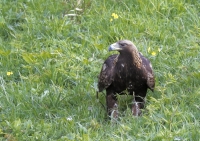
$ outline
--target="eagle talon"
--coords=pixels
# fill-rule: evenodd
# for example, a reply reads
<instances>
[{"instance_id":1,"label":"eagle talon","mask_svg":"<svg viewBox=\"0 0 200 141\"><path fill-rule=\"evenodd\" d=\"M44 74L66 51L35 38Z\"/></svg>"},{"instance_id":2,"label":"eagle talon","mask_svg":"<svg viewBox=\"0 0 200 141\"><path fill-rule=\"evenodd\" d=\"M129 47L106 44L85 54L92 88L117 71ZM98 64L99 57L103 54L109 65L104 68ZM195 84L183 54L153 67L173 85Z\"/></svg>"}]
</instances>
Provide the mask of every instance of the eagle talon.
<instances>
[{"instance_id":1,"label":"eagle talon","mask_svg":"<svg viewBox=\"0 0 200 141\"><path fill-rule=\"evenodd\" d=\"M110 116L112 120L113 118L116 119L118 118L118 110L113 109L112 111L111 109L111 113Z\"/></svg>"}]
</instances>

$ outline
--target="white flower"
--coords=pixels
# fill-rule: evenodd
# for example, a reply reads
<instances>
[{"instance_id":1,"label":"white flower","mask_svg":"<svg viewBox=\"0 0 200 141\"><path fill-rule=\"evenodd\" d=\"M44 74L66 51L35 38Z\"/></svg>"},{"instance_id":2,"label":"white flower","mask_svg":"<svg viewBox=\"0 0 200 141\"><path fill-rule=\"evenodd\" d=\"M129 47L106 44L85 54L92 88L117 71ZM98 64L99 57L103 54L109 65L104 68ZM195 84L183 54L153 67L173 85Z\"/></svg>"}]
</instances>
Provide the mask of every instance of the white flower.
<instances>
[{"instance_id":1,"label":"white flower","mask_svg":"<svg viewBox=\"0 0 200 141\"><path fill-rule=\"evenodd\" d=\"M70 116L68 117L67 118L68 121L72 121L72 117Z\"/></svg>"}]
</instances>

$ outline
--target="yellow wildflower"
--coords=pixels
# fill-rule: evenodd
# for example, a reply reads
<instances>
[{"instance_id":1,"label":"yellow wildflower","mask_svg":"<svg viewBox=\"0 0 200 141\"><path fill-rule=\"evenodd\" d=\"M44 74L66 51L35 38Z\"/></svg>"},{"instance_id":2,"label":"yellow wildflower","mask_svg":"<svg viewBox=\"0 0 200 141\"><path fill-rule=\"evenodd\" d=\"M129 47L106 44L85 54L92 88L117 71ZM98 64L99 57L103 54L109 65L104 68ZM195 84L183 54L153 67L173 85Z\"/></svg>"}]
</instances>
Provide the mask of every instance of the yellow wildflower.
<instances>
[{"instance_id":1,"label":"yellow wildflower","mask_svg":"<svg viewBox=\"0 0 200 141\"><path fill-rule=\"evenodd\" d=\"M114 20L111 18L110 21L111 22Z\"/></svg>"},{"instance_id":2,"label":"yellow wildflower","mask_svg":"<svg viewBox=\"0 0 200 141\"><path fill-rule=\"evenodd\" d=\"M13 74L12 70L11 72L7 72L8 77L9 76Z\"/></svg>"},{"instance_id":3,"label":"yellow wildflower","mask_svg":"<svg viewBox=\"0 0 200 141\"><path fill-rule=\"evenodd\" d=\"M115 13L112 13L113 18L115 15Z\"/></svg>"},{"instance_id":4,"label":"yellow wildflower","mask_svg":"<svg viewBox=\"0 0 200 141\"><path fill-rule=\"evenodd\" d=\"M114 19L118 19L118 15L116 14L114 17Z\"/></svg>"},{"instance_id":5,"label":"yellow wildflower","mask_svg":"<svg viewBox=\"0 0 200 141\"><path fill-rule=\"evenodd\" d=\"M156 52L154 50L151 54L152 56L156 56Z\"/></svg>"},{"instance_id":6,"label":"yellow wildflower","mask_svg":"<svg viewBox=\"0 0 200 141\"><path fill-rule=\"evenodd\" d=\"M116 13L112 13L112 15L114 19L118 19L118 15Z\"/></svg>"}]
</instances>

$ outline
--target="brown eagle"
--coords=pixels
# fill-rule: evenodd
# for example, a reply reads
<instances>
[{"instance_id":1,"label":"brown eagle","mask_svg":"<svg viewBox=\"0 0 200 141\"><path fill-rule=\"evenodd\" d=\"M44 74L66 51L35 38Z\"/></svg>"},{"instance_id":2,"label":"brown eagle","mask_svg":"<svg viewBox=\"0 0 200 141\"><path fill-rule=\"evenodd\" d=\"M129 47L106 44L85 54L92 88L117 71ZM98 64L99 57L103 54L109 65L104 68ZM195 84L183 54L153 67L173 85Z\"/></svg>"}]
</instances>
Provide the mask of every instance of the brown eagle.
<instances>
[{"instance_id":1,"label":"brown eagle","mask_svg":"<svg viewBox=\"0 0 200 141\"><path fill-rule=\"evenodd\" d=\"M103 64L101 71L99 76L98 85L99 92L102 92L105 88L106 90L106 99L107 109L108 115L116 118L118 117L117 102L117 98L116 94L124 94L126 90L130 95L133 95L133 100L132 111L133 115L137 116L141 115L141 109L144 108L145 100L146 93L148 88L152 91L154 90L155 84L154 74L153 73L152 66L149 60L142 55L137 49L136 47L131 41L127 40L121 40L109 46L109 51L119 51L119 54L115 54L108 57Z\"/></svg>"}]
</instances>

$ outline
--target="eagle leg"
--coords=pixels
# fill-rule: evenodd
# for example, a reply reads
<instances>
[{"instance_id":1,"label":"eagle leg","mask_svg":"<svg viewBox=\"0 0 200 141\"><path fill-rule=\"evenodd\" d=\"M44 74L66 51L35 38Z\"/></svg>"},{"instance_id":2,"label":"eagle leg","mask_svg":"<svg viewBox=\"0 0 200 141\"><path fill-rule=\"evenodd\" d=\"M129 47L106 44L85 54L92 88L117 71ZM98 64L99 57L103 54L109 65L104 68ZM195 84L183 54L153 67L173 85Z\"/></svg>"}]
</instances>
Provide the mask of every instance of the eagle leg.
<instances>
[{"instance_id":1,"label":"eagle leg","mask_svg":"<svg viewBox=\"0 0 200 141\"><path fill-rule=\"evenodd\" d=\"M144 104L140 102L134 102L132 106L132 114L135 116L139 116L143 113L142 112L141 110Z\"/></svg>"},{"instance_id":2,"label":"eagle leg","mask_svg":"<svg viewBox=\"0 0 200 141\"><path fill-rule=\"evenodd\" d=\"M118 110L117 99L116 95L112 94L108 94L107 92L106 99L107 109L108 115L112 118L118 118Z\"/></svg>"},{"instance_id":3,"label":"eagle leg","mask_svg":"<svg viewBox=\"0 0 200 141\"><path fill-rule=\"evenodd\" d=\"M132 108L132 114L135 116L140 116L142 114L142 110L140 110L144 108L145 100L146 92L148 90L144 90L146 91L141 92L140 93L135 95L134 98Z\"/></svg>"}]
</instances>

